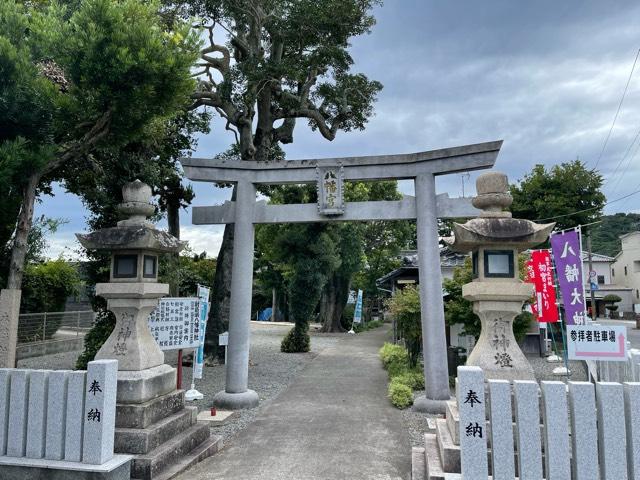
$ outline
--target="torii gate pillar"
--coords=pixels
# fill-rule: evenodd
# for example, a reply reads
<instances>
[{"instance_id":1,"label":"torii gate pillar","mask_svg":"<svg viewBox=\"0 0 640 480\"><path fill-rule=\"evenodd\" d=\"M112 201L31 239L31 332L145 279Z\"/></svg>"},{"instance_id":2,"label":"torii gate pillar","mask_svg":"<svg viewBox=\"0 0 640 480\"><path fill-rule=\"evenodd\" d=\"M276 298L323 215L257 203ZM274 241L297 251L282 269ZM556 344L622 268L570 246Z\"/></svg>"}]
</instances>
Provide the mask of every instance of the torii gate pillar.
<instances>
[{"instance_id":1,"label":"torii gate pillar","mask_svg":"<svg viewBox=\"0 0 640 480\"><path fill-rule=\"evenodd\" d=\"M417 219L417 226L425 388L425 396L416 400L413 409L431 413L443 413L450 398L437 218L475 217L480 212L472 206L470 198L449 198L447 194L436 195L434 176L490 168L495 163L502 141L478 144L410 154L324 159L259 162L188 158L181 160L187 178L195 181L237 183L236 200L219 206L193 207L193 224L234 224L234 248L232 268L228 349L225 390L215 396L215 406L227 409L251 408L258 404L258 395L248 387L249 348L253 268L254 224ZM317 183L321 177L338 181L337 189L331 190L330 209L324 202L328 194L319 195L324 199L319 204L269 205L262 201L256 203L256 184L292 184ZM342 189L342 181L372 181L394 179L414 179L416 198L406 196L401 201L356 202L342 203L341 195L333 195Z\"/></svg>"},{"instance_id":2,"label":"torii gate pillar","mask_svg":"<svg viewBox=\"0 0 640 480\"><path fill-rule=\"evenodd\" d=\"M236 217L234 225L234 236L232 264L232 275L230 291L230 312L229 335L227 350L226 379L225 390L218 393L214 398L215 405L222 409L233 410L256 407L259 402L259 397L255 391L248 389L248 376L250 337L251 303L252 295L254 240L254 227L253 220L256 198L256 189L253 183L246 181L238 181L236 193Z\"/></svg>"},{"instance_id":3,"label":"torii gate pillar","mask_svg":"<svg viewBox=\"0 0 640 480\"><path fill-rule=\"evenodd\" d=\"M450 397L447 358L444 307L442 293L442 285L436 203L435 178L432 174L423 174L416 177L415 182L418 257L419 263L419 284L421 303L422 336L425 382L425 396L417 399L414 403L415 410L431 413L444 413L445 403Z\"/></svg>"}]
</instances>

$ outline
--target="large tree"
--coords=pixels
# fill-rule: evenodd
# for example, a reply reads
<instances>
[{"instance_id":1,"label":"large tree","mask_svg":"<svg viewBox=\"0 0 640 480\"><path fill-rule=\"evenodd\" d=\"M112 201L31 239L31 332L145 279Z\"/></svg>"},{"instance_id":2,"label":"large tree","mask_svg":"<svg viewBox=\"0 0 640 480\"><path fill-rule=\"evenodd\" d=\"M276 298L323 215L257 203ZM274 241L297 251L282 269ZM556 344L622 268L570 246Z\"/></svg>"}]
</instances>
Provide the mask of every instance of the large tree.
<instances>
[{"instance_id":1,"label":"large tree","mask_svg":"<svg viewBox=\"0 0 640 480\"><path fill-rule=\"evenodd\" d=\"M370 10L379 0L201 0L178 2L168 0L177 11L199 16L209 43L202 51L196 74L199 80L197 92L193 96L193 107L212 106L235 136L237 156L243 160L267 161L273 159L282 144L292 143L298 119L302 120L328 140L333 140L339 131L362 130L373 111L373 103L382 87L379 82L369 80L364 74L350 72L354 61L348 51L350 38L369 32L375 22ZM218 258L213 303L207 331L208 353L217 343L217 337L228 319L233 226L227 226Z\"/></svg>"},{"instance_id":2,"label":"large tree","mask_svg":"<svg viewBox=\"0 0 640 480\"><path fill-rule=\"evenodd\" d=\"M565 229L592 223L600 219L606 200L605 196L601 191L603 180L602 176L596 171L587 169L580 160L554 165L551 169L547 169L542 165L537 165L517 184L511 186L511 193L513 197L513 203L510 209L514 217L537 221L546 222L555 221L557 229Z\"/></svg>"},{"instance_id":3,"label":"large tree","mask_svg":"<svg viewBox=\"0 0 640 480\"><path fill-rule=\"evenodd\" d=\"M11 206L17 219L11 233L12 250L7 288L20 289L28 237L32 222L34 202L39 193L48 188L52 180L63 178L63 172L75 165L75 171L94 166L96 159L90 153L102 145L125 145L137 139L153 122L170 117L185 107L195 86L189 74L199 47L199 39L186 24L175 22L173 31L167 31L158 15L158 5L153 2L94 0L71 2L68 8L52 3L43 7L9 1L0 3L0 171L10 181L2 184L0 197Z\"/></svg>"}]
</instances>

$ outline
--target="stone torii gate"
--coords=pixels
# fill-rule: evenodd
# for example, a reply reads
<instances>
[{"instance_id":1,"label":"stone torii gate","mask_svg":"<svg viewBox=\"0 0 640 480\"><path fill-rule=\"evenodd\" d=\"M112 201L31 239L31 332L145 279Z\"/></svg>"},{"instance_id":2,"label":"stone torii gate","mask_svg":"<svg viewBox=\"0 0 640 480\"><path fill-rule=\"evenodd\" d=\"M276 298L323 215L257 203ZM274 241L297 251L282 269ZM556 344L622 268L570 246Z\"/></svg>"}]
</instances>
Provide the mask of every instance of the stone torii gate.
<instances>
[{"instance_id":1,"label":"stone torii gate","mask_svg":"<svg viewBox=\"0 0 640 480\"><path fill-rule=\"evenodd\" d=\"M264 162L187 158L181 159L186 177L194 181L236 183L236 201L217 206L193 207L192 222L197 225L234 223L234 231L228 348L225 390L216 395L214 401L217 407L231 409L249 408L258 405L258 395L248 388L248 374L254 243L254 224L271 223L417 219L417 234L426 395L416 401L414 408L433 413L444 412L445 403L450 397L446 349L446 342L437 218L474 217L480 212L472 207L470 198L449 198L447 194L436 195L435 176L490 168L495 162L503 141L485 143L409 154ZM342 181L372 181L414 179L415 197L406 196L398 201L342 202ZM256 184L312 184L318 184L318 205L310 204L269 205L264 201L256 202Z\"/></svg>"}]
</instances>

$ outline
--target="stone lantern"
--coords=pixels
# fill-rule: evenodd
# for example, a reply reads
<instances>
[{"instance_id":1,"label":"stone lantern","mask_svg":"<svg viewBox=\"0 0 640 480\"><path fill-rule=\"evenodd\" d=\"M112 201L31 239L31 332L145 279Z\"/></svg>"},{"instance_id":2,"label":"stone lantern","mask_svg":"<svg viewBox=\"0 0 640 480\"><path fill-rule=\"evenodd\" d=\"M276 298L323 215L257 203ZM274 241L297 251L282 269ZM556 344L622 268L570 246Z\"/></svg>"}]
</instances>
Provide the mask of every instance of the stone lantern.
<instances>
[{"instance_id":1,"label":"stone lantern","mask_svg":"<svg viewBox=\"0 0 640 480\"><path fill-rule=\"evenodd\" d=\"M539 224L526 220L512 218L512 213L503 210L510 206L513 200L509 192L507 176L497 172L482 174L476 181L477 195L472 202L475 207L483 210L479 217L462 224L454 223L454 239L449 241L453 250L472 253L473 281L463 286L463 297L473 303L473 309L481 321L481 332L478 342L468 358L467 365L481 367L487 379L526 380L535 380L533 369L516 342L513 332L513 320L522 310L523 303L533 295L533 285L520 281L518 273L518 252L537 246L546 240L555 224Z\"/></svg>"},{"instance_id":2,"label":"stone lantern","mask_svg":"<svg viewBox=\"0 0 640 480\"><path fill-rule=\"evenodd\" d=\"M107 299L107 307L116 315L115 329L97 354L95 359L118 359L118 367L114 451L133 455L130 477L148 480L171 477L218 451L221 445L221 437L211 435L209 425L204 422L198 422L191 408L185 408L185 391L176 388L176 369L164 363L164 354L151 334L148 325L149 314L158 304L158 300L169 293L169 285L157 283L159 254L178 253L185 244L167 233L156 229L146 218L154 212L154 207L150 204L151 190L149 186L137 180L123 186L123 203L119 205L119 211L129 217L119 222L116 227L103 229L86 235L77 235L80 243L88 249L111 252L111 266L110 283L96 284L96 294Z\"/></svg>"},{"instance_id":3,"label":"stone lantern","mask_svg":"<svg viewBox=\"0 0 640 480\"><path fill-rule=\"evenodd\" d=\"M119 221L116 227L103 229L87 234L76 234L84 248L111 252L110 282L96 284L96 294L107 300L107 308L113 312L116 318L116 325L113 332L97 354L95 359L117 359L119 371L139 371L161 366L164 362L164 355L148 329L148 316L158 304L158 299L169 294L169 285L157 283L158 269L158 256L163 253L178 253L185 245L169 233L156 229L147 219L154 211L154 207L150 204L151 188L137 179L122 188L123 201L117 209L130 218Z\"/></svg>"}]
</instances>

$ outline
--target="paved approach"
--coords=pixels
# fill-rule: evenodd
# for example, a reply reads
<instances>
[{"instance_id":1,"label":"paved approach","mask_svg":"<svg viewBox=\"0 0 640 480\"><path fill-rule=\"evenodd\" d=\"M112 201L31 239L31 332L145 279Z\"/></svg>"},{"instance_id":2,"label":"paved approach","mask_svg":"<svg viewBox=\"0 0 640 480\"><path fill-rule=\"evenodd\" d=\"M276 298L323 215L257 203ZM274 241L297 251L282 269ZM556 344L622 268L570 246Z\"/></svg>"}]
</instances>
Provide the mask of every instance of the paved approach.
<instances>
[{"instance_id":1,"label":"paved approach","mask_svg":"<svg viewBox=\"0 0 640 480\"><path fill-rule=\"evenodd\" d=\"M214 479L237 480L345 480L383 480L410 479L411 447L400 411L391 406L386 396L387 378L376 353L388 335L388 328L384 327L354 336L346 336L335 345L324 350L307 366L284 392L260 412L254 422L237 437L222 451L180 476L180 480L207 480Z\"/></svg>"}]
</instances>

